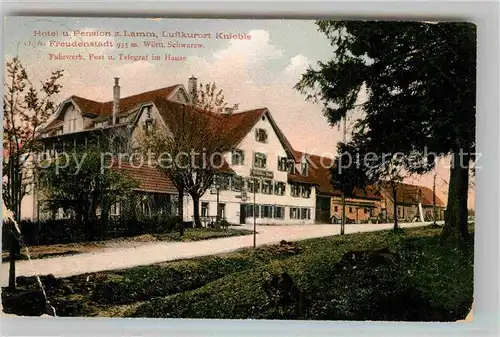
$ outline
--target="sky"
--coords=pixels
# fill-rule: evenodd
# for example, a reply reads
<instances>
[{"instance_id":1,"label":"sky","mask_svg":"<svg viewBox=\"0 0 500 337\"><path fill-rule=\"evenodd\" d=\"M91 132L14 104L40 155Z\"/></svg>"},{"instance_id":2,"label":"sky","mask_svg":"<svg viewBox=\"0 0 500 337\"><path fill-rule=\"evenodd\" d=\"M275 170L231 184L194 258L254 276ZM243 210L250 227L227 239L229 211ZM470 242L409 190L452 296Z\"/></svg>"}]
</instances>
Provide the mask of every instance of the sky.
<instances>
[{"instance_id":1,"label":"sky","mask_svg":"<svg viewBox=\"0 0 500 337\"><path fill-rule=\"evenodd\" d=\"M187 88L188 78L193 75L202 83L215 82L218 88L223 89L226 100L229 104L239 103L239 111L267 107L295 149L309 153L334 157L336 144L342 137L338 126L330 126L322 112L322 106L305 100L306 96L293 88L308 66L316 66L318 61L327 61L333 57L333 48L325 36L318 31L314 21L298 20L283 20L120 18L34 17L8 17L5 22L4 37L4 56L9 59L18 54L32 79L44 80L56 69L64 69L64 76L60 82L63 86L58 101L74 95L100 101L112 101L113 77L120 77L121 97L181 83ZM438 169L437 194L445 202L450 172L445 162L441 162ZM50 41L61 42L88 41L114 44L114 48L104 47L74 48L49 46ZM143 41L193 43L202 44L204 48L146 48ZM212 39L175 39L162 37L163 32L177 31L192 33L211 33ZM122 36L63 36L63 32L120 32ZM88 60L49 60L49 54L83 54ZM245 40L215 39L217 33L246 34L252 38ZM432 174L406 180L432 188ZM118 60L119 54L142 55L149 54L148 60ZM130 35L136 32L154 32L158 38L125 37L124 30ZM164 61L165 54L186 57L186 61ZM89 54L102 55L103 60L89 60ZM35 36L55 31L59 36ZM118 43L129 43L129 48L117 48ZM152 53L161 56L161 60L151 60ZM469 206L473 205L473 193L469 197ZM131 48L132 41L138 43L138 47ZM110 55L116 59L109 60Z\"/></svg>"}]
</instances>

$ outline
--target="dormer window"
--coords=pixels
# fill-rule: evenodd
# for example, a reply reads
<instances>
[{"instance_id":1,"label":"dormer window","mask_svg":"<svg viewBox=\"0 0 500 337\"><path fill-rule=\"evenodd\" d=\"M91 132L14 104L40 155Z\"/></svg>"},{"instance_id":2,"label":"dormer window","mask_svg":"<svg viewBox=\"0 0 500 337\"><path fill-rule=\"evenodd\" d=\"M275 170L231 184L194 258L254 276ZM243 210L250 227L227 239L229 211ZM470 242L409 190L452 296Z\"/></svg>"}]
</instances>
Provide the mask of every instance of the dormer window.
<instances>
[{"instance_id":1,"label":"dormer window","mask_svg":"<svg viewBox=\"0 0 500 337\"><path fill-rule=\"evenodd\" d=\"M76 120L78 119L74 118L73 119L69 119L68 122L68 132L75 132L76 130Z\"/></svg>"},{"instance_id":2,"label":"dormer window","mask_svg":"<svg viewBox=\"0 0 500 337\"><path fill-rule=\"evenodd\" d=\"M289 160L291 161L288 161L287 166L287 172L291 174L295 174L295 162L293 160Z\"/></svg>"},{"instance_id":3,"label":"dormer window","mask_svg":"<svg viewBox=\"0 0 500 337\"><path fill-rule=\"evenodd\" d=\"M263 143L267 143L267 133L265 129L261 129L260 128L256 129L256 141Z\"/></svg>"},{"instance_id":4,"label":"dormer window","mask_svg":"<svg viewBox=\"0 0 500 337\"><path fill-rule=\"evenodd\" d=\"M152 119L152 106L148 106L147 108L146 106L146 118L148 119Z\"/></svg>"},{"instance_id":5,"label":"dormer window","mask_svg":"<svg viewBox=\"0 0 500 337\"><path fill-rule=\"evenodd\" d=\"M303 160L301 163L301 175L307 176L308 170L308 165L306 160Z\"/></svg>"},{"instance_id":6,"label":"dormer window","mask_svg":"<svg viewBox=\"0 0 500 337\"><path fill-rule=\"evenodd\" d=\"M149 133L154 131L155 126L155 122L157 122L153 119L146 119L144 123L144 128L145 132Z\"/></svg>"}]
</instances>

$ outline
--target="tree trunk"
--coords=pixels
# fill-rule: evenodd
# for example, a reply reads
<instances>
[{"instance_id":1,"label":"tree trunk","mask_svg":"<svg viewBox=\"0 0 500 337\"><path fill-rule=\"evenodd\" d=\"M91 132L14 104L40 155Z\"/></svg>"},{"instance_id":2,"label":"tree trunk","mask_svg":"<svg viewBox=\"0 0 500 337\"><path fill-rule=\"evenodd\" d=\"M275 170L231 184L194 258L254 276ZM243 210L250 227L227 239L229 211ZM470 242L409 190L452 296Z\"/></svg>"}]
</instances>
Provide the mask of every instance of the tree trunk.
<instances>
[{"instance_id":1,"label":"tree trunk","mask_svg":"<svg viewBox=\"0 0 500 337\"><path fill-rule=\"evenodd\" d=\"M434 225L436 225L437 217L436 198L436 174L434 174L433 183L433 219L434 217L433 221Z\"/></svg>"},{"instance_id":2,"label":"tree trunk","mask_svg":"<svg viewBox=\"0 0 500 337\"><path fill-rule=\"evenodd\" d=\"M184 234L184 208L183 210L184 202L183 204L184 196L184 189L182 188L183 189L179 189L178 193L179 193L177 206L179 219L180 223L179 224L179 230L180 236L183 236Z\"/></svg>"},{"instance_id":3,"label":"tree trunk","mask_svg":"<svg viewBox=\"0 0 500 337\"><path fill-rule=\"evenodd\" d=\"M14 289L16 286L16 268L15 264L16 258L16 245L18 242L15 229L15 224L10 220L7 224L8 226L9 224L11 228L9 248L9 288Z\"/></svg>"},{"instance_id":4,"label":"tree trunk","mask_svg":"<svg viewBox=\"0 0 500 337\"><path fill-rule=\"evenodd\" d=\"M9 253L9 257L10 261L9 266L9 288L14 289L16 286L16 271L15 260L19 257L20 253L20 233L18 233L15 223L11 220L11 231ZM16 170L15 164L10 160L10 178L11 198L11 210L13 214L14 221L20 226L20 217L21 185L17 183L20 178Z\"/></svg>"},{"instance_id":5,"label":"tree trunk","mask_svg":"<svg viewBox=\"0 0 500 337\"><path fill-rule=\"evenodd\" d=\"M196 195L194 197L192 194L194 209L194 219L195 227L198 228L202 228L202 225L200 217L200 207L199 200L200 202L200 197Z\"/></svg>"},{"instance_id":6,"label":"tree trunk","mask_svg":"<svg viewBox=\"0 0 500 337\"><path fill-rule=\"evenodd\" d=\"M99 231L99 235L101 239L101 240L105 240L107 235L108 226L109 218L109 208L107 204L103 202L103 208L101 211L101 218L99 222L96 223L100 224Z\"/></svg>"},{"instance_id":7,"label":"tree trunk","mask_svg":"<svg viewBox=\"0 0 500 337\"><path fill-rule=\"evenodd\" d=\"M392 185L393 201L394 225L393 229L396 230L399 228L398 223L398 219L399 215L398 213L397 196L397 192L395 183L393 181Z\"/></svg>"},{"instance_id":8,"label":"tree trunk","mask_svg":"<svg viewBox=\"0 0 500 337\"><path fill-rule=\"evenodd\" d=\"M343 235L345 234L345 230L346 214L345 196L344 192L343 194L342 192L342 197L341 201L342 205L342 212L341 227L340 234Z\"/></svg>"},{"instance_id":9,"label":"tree trunk","mask_svg":"<svg viewBox=\"0 0 500 337\"><path fill-rule=\"evenodd\" d=\"M441 236L445 240L459 245L466 242L469 238L468 225L467 216L468 218L467 206L468 190L469 168L469 156L455 152L453 152L452 163L450 170L450 180L449 185L445 224ZM460 161L462 156L462 162Z\"/></svg>"}]
</instances>

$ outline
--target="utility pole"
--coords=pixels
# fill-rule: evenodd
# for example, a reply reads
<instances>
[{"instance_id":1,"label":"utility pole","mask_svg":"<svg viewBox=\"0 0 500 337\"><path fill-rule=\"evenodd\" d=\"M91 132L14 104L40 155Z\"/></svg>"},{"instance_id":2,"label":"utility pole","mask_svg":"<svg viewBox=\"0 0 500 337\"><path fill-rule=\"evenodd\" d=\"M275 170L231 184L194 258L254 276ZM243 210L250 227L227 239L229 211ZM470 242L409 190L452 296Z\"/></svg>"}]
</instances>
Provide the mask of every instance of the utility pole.
<instances>
[{"instance_id":1,"label":"utility pole","mask_svg":"<svg viewBox=\"0 0 500 337\"><path fill-rule=\"evenodd\" d=\"M220 219L220 213L219 198L220 184L220 180L218 175L215 175L215 179L216 197L216 225L215 223L216 228L218 228Z\"/></svg>"},{"instance_id":2,"label":"utility pole","mask_svg":"<svg viewBox=\"0 0 500 337\"><path fill-rule=\"evenodd\" d=\"M436 225L437 212L436 203L436 184L437 172L435 172L433 178L433 216L433 224Z\"/></svg>"},{"instance_id":3,"label":"utility pole","mask_svg":"<svg viewBox=\"0 0 500 337\"><path fill-rule=\"evenodd\" d=\"M342 205L342 215L341 224L340 235L344 235L345 233L345 225L346 217L345 212L346 214L345 203L345 194L343 190L342 192L342 197L341 201ZM342 140L345 145L346 141L346 116L344 116L343 119L343 136Z\"/></svg>"},{"instance_id":4,"label":"utility pole","mask_svg":"<svg viewBox=\"0 0 500 337\"><path fill-rule=\"evenodd\" d=\"M256 206L255 202L256 196L256 179L254 176L253 181L253 226L253 246L255 249L256 245L256 210L255 206Z\"/></svg>"}]
</instances>

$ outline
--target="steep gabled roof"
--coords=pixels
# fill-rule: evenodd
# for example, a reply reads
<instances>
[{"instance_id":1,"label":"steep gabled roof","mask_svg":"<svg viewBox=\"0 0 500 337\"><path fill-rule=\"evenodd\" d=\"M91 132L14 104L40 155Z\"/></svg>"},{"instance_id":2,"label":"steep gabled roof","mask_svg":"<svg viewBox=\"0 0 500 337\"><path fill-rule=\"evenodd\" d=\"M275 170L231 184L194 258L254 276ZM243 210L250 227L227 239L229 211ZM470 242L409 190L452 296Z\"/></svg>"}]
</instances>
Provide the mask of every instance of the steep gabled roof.
<instances>
[{"instance_id":1,"label":"steep gabled roof","mask_svg":"<svg viewBox=\"0 0 500 337\"><path fill-rule=\"evenodd\" d=\"M424 206L433 206L433 197L434 193L430 188L423 186L415 185L404 183L396 183L396 196L398 204L417 204L421 201ZM390 182L384 182L383 186L386 190L387 195L393 202L392 188ZM436 206L441 207L446 207L445 203L436 195Z\"/></svg>"},{"instance_id":2,"label":"steep gabled roof","mask_svg":"<svg viewBox=\"0 0 500 337\"><path fill-rule=\"evenodd\" d=\"M227 123L226 130L230 133L232 142L234 147L238 145L251 130L263 115L266 115L276 135L287 153L293 157L296 162L299 160L290 143L282 131L277 125L271 114L267 108L258 108L260 109L255 109L227 115L224 114L221 116L227 120L226 125Z\"/></svg>"},{"instance_id":3,"label":"steep gabled roof","mask_svg":"<svg viewBox=\"0 0 500 337\"><path fill-rule=\"evenodd\" d=\"M231 135L230 140L234 147L238 145L251 130L265 112L268 109L264 108L250 110L223 116L225 119L226 128L227 132Z\"/></svg>"},{"instance_id":4,"label":"steep gabled roof","mask_svg":"<svg viewBox=\"0 0 500 337\"><path fill-rule=\"evenodd\" d=\"M119 103L121 112L127 111L145 102L154 100L155 98L160 97L168 98L173 92L182 85L174 85L137 94L121 98ZM87 99L77 96L71 96L71 98L79 107L82 113L100 116L111 115L113 110L113 101L103 102L99 102Z\"/></svg>"}]
</instances>

